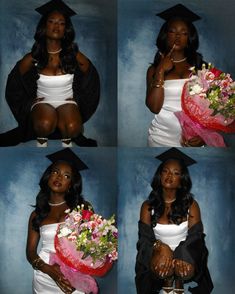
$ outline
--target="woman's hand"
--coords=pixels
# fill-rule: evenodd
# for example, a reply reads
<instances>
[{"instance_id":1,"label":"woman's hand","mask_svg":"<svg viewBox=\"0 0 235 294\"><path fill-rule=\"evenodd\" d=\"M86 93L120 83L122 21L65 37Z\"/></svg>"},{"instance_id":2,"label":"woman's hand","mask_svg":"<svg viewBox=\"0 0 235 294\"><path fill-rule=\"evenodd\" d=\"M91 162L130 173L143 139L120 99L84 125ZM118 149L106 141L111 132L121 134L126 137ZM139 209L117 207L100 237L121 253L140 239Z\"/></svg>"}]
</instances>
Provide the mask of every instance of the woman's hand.
<instances>
[{"instance_id":1,"label":"woman's hand","mask_svg":"<svg viewBox=\"0 0 235 294\"><path fill-rule=\"evenodd\" d=\"M172 58L172 54L174 50L175 46L175 44L174 44L170 51L167 55L165 55L161 53L161 60L158 67L162 70L163 70L164 73L170 71L174 66L173 60Z\"/></svg>"},{"instance_id":2,"label":"woman's hand","mask_svg":"<svg viewBox=\"0 0 235 294\"><path fill-rule=\"evenodd\" d=\"M205 143L202 139L201 137L197 136L196 136L188 140L186 140L183 136L182 138L181 145L184 147L201 147L205 145Z\"/></svg>"},{"instance_id":3,"label":"woman's hand","mask_svg":"<svg viewBox=\"0 0 235 294\"><path fill-rule=\"evenodd\" d=\"M43 271L43 272L48 274L56 283L57 285L63 292L67 294L71 294L75 289L70 283L63 275L60 270L60 268L58 264L51 265L45 264Z\"/></svg>"},{"instance_id":4,"label":"woman's hand","mask_svg":"<svg viewBox=\"0 0 235 294\"><path fill-rule=\"evenodd\" d=\"M154 250L151 261L151 270L158 276L162 278L165 278L172 275L174 270L173 265L174 264L173 259L173 253L169 246L163 243L156 249L158 250Z\"/></svg>"},{"instance_id":5,"label":"woman's hand","mask_svg":"<svg viewBox=\"0 0 235 294\"><path fill-rule=\"evenodd\" d=\"M182 260L176 259L174 261L175 274L183 279L190 279L194 274L194 267L193 265Z\"/></svg>"}]
</instances>

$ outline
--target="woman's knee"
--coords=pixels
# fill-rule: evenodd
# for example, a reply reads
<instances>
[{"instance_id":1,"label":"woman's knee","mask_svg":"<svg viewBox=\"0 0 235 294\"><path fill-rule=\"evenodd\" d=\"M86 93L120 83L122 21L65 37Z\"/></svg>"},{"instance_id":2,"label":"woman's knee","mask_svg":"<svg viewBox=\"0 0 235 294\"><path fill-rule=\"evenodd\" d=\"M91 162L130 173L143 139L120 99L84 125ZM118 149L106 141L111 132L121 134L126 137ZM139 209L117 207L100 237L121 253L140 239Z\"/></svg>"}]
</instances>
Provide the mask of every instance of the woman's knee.
<instances>
[{"instance_id":1,"label":"woman's knee","mask_svg":"<svg viewBox=\"0 0 235 294\"><path fill-rule=\"evenodd\" d=\"M58 124L58 127L63 135L69 137L69 138L73 138L77 136L82 130L82 124L77 121L72 121L68 122L65 122Z\"/></svg>"},{"instance_id":2,"label":"woman's knee","mask_svg":"<svg viewBox=\"0 0 235 294\"><path fill-rule=\"evenodd\" d=\"M34 120L33 125L34 125L34 129L36 132L36 133L48 135L55 131L56 126L56 122L55 118L51 117L52 118L43 118L36 120Z\"/></svg>"}]
</instances>

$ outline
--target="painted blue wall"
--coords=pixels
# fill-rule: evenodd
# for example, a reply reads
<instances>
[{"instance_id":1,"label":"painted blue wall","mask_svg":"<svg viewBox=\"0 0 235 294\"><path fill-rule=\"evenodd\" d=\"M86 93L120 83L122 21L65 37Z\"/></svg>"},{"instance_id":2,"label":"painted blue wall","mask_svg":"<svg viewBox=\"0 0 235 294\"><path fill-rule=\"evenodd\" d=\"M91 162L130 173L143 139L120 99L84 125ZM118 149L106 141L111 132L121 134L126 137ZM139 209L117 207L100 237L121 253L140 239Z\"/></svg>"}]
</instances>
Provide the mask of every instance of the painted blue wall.
<instances>
[{"instance_id":1,"label":"painted blue wall","mask_svg":"<svg viewBox=\"0 0 235 294\"><path fill-rule=\"evenodd\" d=\"M190 148L183 151L195 159L198 163L189 168L193 184L192 192L193 192L201 210L202 219L206 236L206 241L209 252L209 268L214 284L213 294L230 293L234 283L235 275L234 265L235 259L234 253L235 241L234 231L235 229L234 214L235 204L234 192L235 164L235 149L213 148L209 149L205 148ZM118 168L119 190L118 206L119 224L119 247L120 255L118 263L118 293L125 293L132 294L136 293L134 281L134 268L135 264L137 235L139 215L141 205L147 198L151 190L150 184L154 174L160 162L154 157L168 149L164 148L119 148L118 157Z\"/></svg>"},{"instance_id":2,"label":"painted blue wall","mask_svg":"<svg viewBox=\"0 0 235 294\"><path fill-rule=\"evenodd\" d=\"M101 99L97 110L93 117L85 124L85 135L97 140L100 146L116 146L117 112L117 92L116 88L117 64L116 16L117 10L116 0L102 0L96 1L88 0L67 0L66 3L79 14L71 18L76 32L76 40L81 51L90 58L96 67L99 73L101 81ZM33 43L33 37L36 26L40 18L39 14L34 11L35 8L47 2L42 0L31 0L25 1L9 0L0 0L0 36L1 40L0 51L0 133L15 127L17 124L5 100L5 87L7 76L17 61L30 51Z\"/></svg>"},{"instance_id":3,"label":"painted blue wall","mask_svg":"<svg viewBox=\"0 0 235 294\"><path fill-rule=\"evenodd\" d=\"M17 147L17 149L13 148L4 148L0 149L0 209L1 221L0 254L0 294L7 294L13 293L22 294L28 294L32 293L31 286L32 282L32 269L26 258L25 253L27 233L27 225L29 216L33 208L29 205L34 205L36 196L39 190L38 182L43 172L50 163L45 155L59 150L49 147L43 150L36 148ZM108 218L117 211L116 157L116 148L81 148L73 149L76 154L86 163L89 169L81 172L83 180L83 194L86 199L91 202L96 212ZM116 293L117 286L116 282L117 270L116 264L111 271L106 277L99 279L99 283L102 294Z\"/></svg>"},{"instance_id":4,"label":"painted blue wall","mask_svg":"<svg viewBox=\"0 0 235 294\"><path fill-rule=\"evenodd\" d=\"M145 105L145 79L147 69L152 62L156 51L155 42L159 30L164 21L154 15L180 2L201 16L202 20L196 22L195 25L198 29L200 41L200 51L203 55L205 60L214 64L223 71L230 72L235 79L235 61L234 57L235 47L234 31L235 23L234 13L235 11L235 2L232 0L223 1L217 0L209 0L205 1L201 0L194 1L182 0L150 0L146 1L138 0L119 0L118 3L118 140L119 146L136 147L145 147L147 144L147 133L149 125L154 116ZM231 146L235 146L235 135L226 136L227 143Z\"/></svg>"}]
</instances>

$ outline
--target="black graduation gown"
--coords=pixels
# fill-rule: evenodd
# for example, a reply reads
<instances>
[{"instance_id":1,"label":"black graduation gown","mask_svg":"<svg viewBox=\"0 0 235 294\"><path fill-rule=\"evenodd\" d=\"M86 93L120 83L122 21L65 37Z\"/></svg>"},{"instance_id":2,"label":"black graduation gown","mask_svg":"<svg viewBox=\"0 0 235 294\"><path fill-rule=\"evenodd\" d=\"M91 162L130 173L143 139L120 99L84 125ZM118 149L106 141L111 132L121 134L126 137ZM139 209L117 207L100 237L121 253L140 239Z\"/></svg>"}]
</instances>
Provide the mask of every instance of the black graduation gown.
<instances>
[{"instance_id":1,"label":"black graduation gown","mask_svg":"<svg viewBox=\"0 0 235 294\"><path fill-rule=\"evenodd\" d=\"M19 71L19 65L20 61L18 61L8 76L5 95L6 95L6 100L15 118L18 123L18 127L0 135L0 146L10 146L19 144L21 142L25 142L36 138L36 135L33 130L30 118L30 114L32 102L36 98L37 86L36 82L39 77L35 66L32 69L22 76ZM74 74L73 88L74 98L79 106L83 123L89 120L96 110L100 99L100 83L99 76L96 69L90 61L89 71L86 74L82 73L78 66L77 67ZM57 139L61 136L57 130L55 133L50 136L51 139ZM85 140L83 136L80 135L80 140ZM91 144L95 140L90 140ZM74 141L78 140L79 140L77 137Z\"/></svg>"},{"instance_id":2,"label":"black graduation gown","mask_svg":"<svg viewBox=\"0 0 235 294\"><path fill-rule=\"evenodd\" d=\"M188 235L185 241L182 241L174 251L174 258L180 259L195 265L195 276L188 282L193 281L197 282L197 286L193 288L189 288L189 291L194 294L210 294L213 288L213 285L207 266L208 251L204 242L205 235L203 232L203 224L200 222L191 227L188 231ZM152 254L153 246L155 239L154 233L151 226L139 221L139 239L137 243L137 253L135 269L136 273L135 279L137 292L139 294L156 294L161 290L163 281L161 279L157 279L150 269L150 262Z\"/></svg>"}]
</instances>

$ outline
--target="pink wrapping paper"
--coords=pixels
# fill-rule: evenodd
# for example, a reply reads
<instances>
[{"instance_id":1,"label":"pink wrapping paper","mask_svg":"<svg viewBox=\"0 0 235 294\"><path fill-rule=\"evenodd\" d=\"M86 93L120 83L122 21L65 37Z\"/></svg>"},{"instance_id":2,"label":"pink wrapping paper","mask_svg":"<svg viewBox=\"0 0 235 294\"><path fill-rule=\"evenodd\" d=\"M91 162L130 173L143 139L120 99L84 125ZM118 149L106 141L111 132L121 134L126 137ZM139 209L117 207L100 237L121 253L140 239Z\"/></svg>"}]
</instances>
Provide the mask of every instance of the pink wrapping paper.
<instances>
[{"instance_id":1,"label":"pink wrapping paper","mask_svg":"<svg viewBox=\"0 0 235 294\"><path fill-rule=\"evenodd\" d=\"M49 262L51 265L57 263L60 267L60 269L65 278L68 279L72 286L78 290L83 292L87 294L90 293L97 294L98 292L98 287L96 282L94 278L89 275L84 274L64 264L56 254L51 253L50 256L50 260Z\"/></svg>"},{"instance_id":2,"label":"pink wrapping paper","mask_svg":"<svg viewBox=\"0 0 235 294\"><path fill-rule=\"evenodd\" d=\"M182 129L182 135L186 138L184 139L188 140L196 136L200 136L206 144L206 145L214 147L226 147L223 137L218 133L212 130L206 128L199 124L199 123L195 122L187 115L182 111L180 111L174 113L178 119L181 125Z\"/></svg>"}]
</instances>

